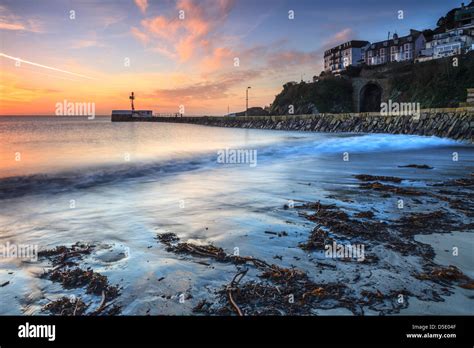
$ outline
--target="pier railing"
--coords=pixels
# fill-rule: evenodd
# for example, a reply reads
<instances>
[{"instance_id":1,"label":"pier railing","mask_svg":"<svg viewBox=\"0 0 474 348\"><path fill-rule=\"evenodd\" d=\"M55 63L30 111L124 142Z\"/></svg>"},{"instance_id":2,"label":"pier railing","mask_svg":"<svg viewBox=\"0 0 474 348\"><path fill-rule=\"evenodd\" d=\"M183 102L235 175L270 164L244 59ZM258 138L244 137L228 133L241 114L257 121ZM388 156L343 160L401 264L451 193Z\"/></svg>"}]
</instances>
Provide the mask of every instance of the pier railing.
<instances>
[{"instance_id":1,"label":"pier railing","mask_svg":"<svg viewBox=\"0 0 474 348\"><path fill-rule=\"evenodd\" d=\"M155 113L154 112L153 117L183 117L183 114L177 113Z\"/></svg>"}]
</instances>

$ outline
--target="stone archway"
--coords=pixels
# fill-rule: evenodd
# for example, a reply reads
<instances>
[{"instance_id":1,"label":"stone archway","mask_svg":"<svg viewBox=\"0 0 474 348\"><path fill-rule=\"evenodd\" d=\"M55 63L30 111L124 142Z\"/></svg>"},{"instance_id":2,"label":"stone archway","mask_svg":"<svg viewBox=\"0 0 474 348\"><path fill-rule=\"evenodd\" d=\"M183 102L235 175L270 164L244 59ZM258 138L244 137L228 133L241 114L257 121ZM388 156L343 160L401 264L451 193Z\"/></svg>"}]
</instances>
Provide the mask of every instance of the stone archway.
<instances>
[{"instance_id":1,"label":"stone archway","mask_svg":"<svg viewBox=\"0 0 474 348\"><path fill-rule=\"evenodd\" d=\"M377 83L373 82L369 82L363 86L360 90L359 97L359 108L360 112L380 112L382 99L383 91L382 87Z\"/></svg>"}]
</instances>

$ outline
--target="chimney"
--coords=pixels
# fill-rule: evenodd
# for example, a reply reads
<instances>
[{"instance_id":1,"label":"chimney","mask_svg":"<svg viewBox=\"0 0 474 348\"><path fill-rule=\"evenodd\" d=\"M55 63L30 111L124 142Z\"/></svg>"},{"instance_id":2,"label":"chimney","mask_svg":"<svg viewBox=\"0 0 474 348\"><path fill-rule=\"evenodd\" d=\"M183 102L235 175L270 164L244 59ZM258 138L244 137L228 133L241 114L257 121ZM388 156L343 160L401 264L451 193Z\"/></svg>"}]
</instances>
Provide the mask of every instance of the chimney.
<instances>
[{"instance_id":1,"label":"chimney","mask_svg":"<svg viewBox=\"0 0 474 348\"><path fill-rule=\"evenodd\" d=\"M393 34L393 39L396 40L398 39L398 34L396 33Z\"/></svg>"}]
</instances>

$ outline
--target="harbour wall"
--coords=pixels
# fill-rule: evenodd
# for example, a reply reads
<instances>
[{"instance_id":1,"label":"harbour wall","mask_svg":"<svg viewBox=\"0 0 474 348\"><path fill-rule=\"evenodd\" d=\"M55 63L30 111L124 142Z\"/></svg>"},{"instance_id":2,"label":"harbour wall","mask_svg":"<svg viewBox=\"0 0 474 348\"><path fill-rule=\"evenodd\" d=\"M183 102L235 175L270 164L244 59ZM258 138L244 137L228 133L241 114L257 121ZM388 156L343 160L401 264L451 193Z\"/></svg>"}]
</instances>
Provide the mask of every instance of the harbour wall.
<instances>
[{"instance_id":1,"label":"harbour wall","mask_svg":"<svg viewBox=\"0 0 474 348\"><path fill-rule=\"evenodd\" d=\"M192 117L187 116L179 117L131 117L123 115L113 115L112 122L155 122L184 123L208 126L239 128L266 129L298 131L331 132L374 133L408 134L445 137L474 143L474 107L465 107L463 108L433 109L421 110L419 117L409 116L387 116L380 113L358 113L336 114L301 115L263 116L217 117L212 116Z\"/></svg>"}]
</instances>

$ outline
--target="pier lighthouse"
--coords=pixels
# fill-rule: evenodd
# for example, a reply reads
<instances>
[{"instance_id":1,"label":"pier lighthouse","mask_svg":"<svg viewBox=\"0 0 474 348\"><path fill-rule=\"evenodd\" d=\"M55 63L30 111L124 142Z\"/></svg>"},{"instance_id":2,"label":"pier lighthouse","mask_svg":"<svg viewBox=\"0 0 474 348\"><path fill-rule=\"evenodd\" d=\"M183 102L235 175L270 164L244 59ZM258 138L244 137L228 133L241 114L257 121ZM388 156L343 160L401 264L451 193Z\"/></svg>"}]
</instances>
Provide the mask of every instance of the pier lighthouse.
<instances>
[{"instance_id":1,"label":"pier lighthouse","mask_svg":"<svg viewBox=\"0 0 474 348\"><path fill-rule=\"evenodd\" d=\"M132 91L130 96L129 97L129 98L131 102L131 107L132 113L135 109L134 106L134 102L135 96L133 91Z\"/></svg>"}]
</instances>

